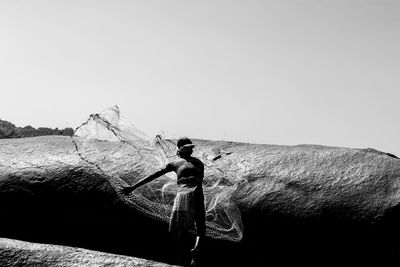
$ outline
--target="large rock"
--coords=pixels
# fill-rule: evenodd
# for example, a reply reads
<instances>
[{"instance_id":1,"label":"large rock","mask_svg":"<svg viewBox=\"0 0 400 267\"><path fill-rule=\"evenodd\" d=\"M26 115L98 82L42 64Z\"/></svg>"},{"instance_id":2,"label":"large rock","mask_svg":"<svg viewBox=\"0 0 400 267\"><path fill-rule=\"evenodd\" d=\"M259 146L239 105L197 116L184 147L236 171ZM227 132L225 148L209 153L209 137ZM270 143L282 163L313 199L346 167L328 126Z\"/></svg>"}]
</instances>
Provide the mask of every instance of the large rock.
<instances>
[{"instance_id":1,"label":"large rock","mask_svg":"<svg viewBox=\"0 0 400 267\"><path fill-rule=\"evenodd\" d=\"M119 255L99 252L78 248L56 245L40 244L9 239L4 238L0 238L0 266L5 267L11 266L48 267L67 267L96 266L96 267L117 266L146 267L165 267L172 266L165 264L142 259Z\"/></svg>"},{"instance_id":2,"label":"large rock","mask_svg":"<svg viewBox=\"0 0 400 267\"><path fill-rule=\"evenodd\" d=\"M391 243L398 240L400 189L400 160L392 155L370 149L356 149L310 145L289 146L261 145L219 141L193 140L196 145L195 154L206 164L204 186L207 210L207 238L205 252L207 265L258 265L277 260L282 263L303 261L307 263L336 258L341 262L349 257L358 262L362 259L380 259L395 256L398 246ZM23 139L0 140L0 208L2 216L0 223L0 236L50 243L71 245L173 263L173 246L167 232L167 223L176 187L173 175L166 175L139 189L129 196L121 195L120 190L123 185L130 184L163 167L167 161L174 159L174 140L165 140L159 137L153 143L144 138L126 139L113 124L104 124L118 139L109 141L94 138L53 136ZM91 116L89 125L102 116ZM111 137L103 131L102 136Z\"/></svg>"}]
</instances>

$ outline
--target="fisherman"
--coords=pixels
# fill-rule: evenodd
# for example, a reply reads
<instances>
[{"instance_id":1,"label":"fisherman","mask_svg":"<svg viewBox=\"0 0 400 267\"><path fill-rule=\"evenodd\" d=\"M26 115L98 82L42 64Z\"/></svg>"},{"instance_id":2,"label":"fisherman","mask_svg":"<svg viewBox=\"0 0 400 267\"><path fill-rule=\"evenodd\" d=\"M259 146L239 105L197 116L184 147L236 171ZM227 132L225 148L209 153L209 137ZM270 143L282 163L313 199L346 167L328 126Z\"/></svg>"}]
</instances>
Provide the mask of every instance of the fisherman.
<instances>
[{"instance_id":1,"label":"fisherman","mask_svg":"<svg viewBox=\"0 0 400 267\"><path fill-rule=\"evenodd\" d=\"M169 224L169 230L177 240L178 263L186 267L191 255L190 266L199 266L200 256L200 250L205 234L205 210L202 183L204 175L204 164L198 159L191 156L193 151L194 145L189 138L184 137L177 140L177 151L178 159L169 163L162 169L130 186L122 188L124 193L128 194L137 188L169 172L175 172L177 175L178 190L174 202ZM190 256L186 244L188 239L193 244L189 231L196 233L196 237L194 241L194 247L190 251Z\"/></svg>"}]
</instances>

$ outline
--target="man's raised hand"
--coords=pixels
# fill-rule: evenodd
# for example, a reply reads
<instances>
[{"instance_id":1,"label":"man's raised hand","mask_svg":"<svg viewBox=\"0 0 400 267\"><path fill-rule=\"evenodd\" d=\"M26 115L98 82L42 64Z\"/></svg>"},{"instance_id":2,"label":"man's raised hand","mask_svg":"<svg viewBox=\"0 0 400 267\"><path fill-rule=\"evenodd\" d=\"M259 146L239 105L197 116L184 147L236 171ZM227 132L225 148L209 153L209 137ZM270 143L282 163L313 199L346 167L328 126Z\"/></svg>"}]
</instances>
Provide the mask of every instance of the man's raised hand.
<instances>
[{"instance_id":1,"label":"man's raised hand","mask_svg":"<svg viewBox=\"0 0 400 267\"><path fill-rule=\"evenodd\" d=\"M126 195L130 194L134 189L132 186L127 186L122 188L122 193Z\"/></svg>"}]
</instances>

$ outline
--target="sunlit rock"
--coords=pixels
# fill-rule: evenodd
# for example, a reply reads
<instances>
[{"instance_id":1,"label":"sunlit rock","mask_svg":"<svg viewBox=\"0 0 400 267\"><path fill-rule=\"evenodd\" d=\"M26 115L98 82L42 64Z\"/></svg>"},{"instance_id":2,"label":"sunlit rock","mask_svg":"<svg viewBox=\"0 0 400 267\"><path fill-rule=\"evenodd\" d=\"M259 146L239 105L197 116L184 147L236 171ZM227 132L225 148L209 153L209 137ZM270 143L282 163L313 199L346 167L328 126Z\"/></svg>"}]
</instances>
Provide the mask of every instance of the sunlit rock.
<instances>
[{"instance_id":1,"label":"sunlit rock","mask_svg":"<svg viewBox=\"0 0 400 267\"><path fill-rule=\"evenodd\" d=\"M309 145L290 146L264 145L192 139L196 146L194 155L205 163L204 188L207 212L207 240L205 248L207 266L224 264L228 266L261 265L274 259L303 261L334 257L340 259L350 256L358 260L360 253L378 258L397 250L391 243L398 239L400 188L400 160L392 155L370 149L358 149ZM121 126L117 109L100 116L92 115L88 122L81 126L75 137L52 136L35 138L0 140L0 236L57 244L63 244L130 255L173 263L173 245L167 231L167 225L176 188L174 175L166 175L138 189L128 196L122 195L120 190L124 185L131 184L161 168L175 157L175 140L165 139L160 136L152 140ZM307 253L314 255L311 259Z\"/></svg>"},{"instance_id":2,"label":"sunlit rock","mask_svg":"<svg viewBox=\"0 0 400 267\"><path fill-rule=\"evenodd\" d=\"M104 267L109 266L122 266L141 267L145 266L152 267L167 267L171 265L161 263L148 260L113 254L94 251L78 248L64 246L44 244L40 244L9 239L0 238L0 266L27 266L31 267L36 266L67 267L90 266Z\"/></svg>"}]
</instances>

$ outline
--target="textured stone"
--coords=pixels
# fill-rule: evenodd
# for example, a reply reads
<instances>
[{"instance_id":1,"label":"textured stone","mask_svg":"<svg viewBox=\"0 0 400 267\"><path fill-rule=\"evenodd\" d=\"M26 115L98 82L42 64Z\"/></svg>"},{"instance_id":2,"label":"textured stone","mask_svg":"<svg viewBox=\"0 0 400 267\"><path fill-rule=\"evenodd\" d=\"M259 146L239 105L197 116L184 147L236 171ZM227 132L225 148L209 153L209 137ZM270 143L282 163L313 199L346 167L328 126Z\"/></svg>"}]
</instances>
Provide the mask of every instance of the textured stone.
<instances>
[{"instance_id":1,"label":"textured stone","mask_svg":"<svg viewBox=\"0 0 400 267\"><path fill-rule=\"evenodd\" d=\"M211 239L207 240L205 254L209 256L207 266L224 264L231 265L262 265L273 260L288 261L305 261L332 258L342 259L349 256L358 261L361 256L378 258L394 254L397 248L391 244L398 239L400 188L400 160L390 155L370 149L356 149L310 145L289 146L261 145L219 141L193 140L196 145L195 153L205 164L205 191L209 197L218 196L216 203L234 203L240 212L243 223L243 240L237 244ZM167 234L167 225L156 217L143 217L144 210L137 210L136 195L122 196L119 191L122 185L131 184L160 168L174 156L173 140L158 140L158 144L149 146L147 142L112 142L57 136L21 139L0 140L0 208L2 216L0 224L0 235L4 237L19 238L49 243L64 244L132 255L167 262L173 262L171 243ZM164 176L153 182L153 188L160 188L174 180L172 176ZM208 227L209 235L219 235ZM145 195L145 188L138 192ZM161 207L154 213L163 212Z\"/></svg>"},{"instance_id":2,"label":"textured stone","mask_svg":"<svg viewBox=\"0 0 400 267\"><path fill-rule=\"evenodd\" d=\"M78 248L56 245L40 244L9 239L4 238L0 238L0 266L5 267L9 266L50 267L69 267L92 266L100 267L110 266L155 267L167 267L172 265L160 263L148 260L94 251Z\"/></svg>"}]
</instances>

